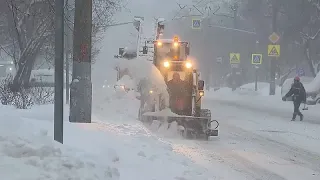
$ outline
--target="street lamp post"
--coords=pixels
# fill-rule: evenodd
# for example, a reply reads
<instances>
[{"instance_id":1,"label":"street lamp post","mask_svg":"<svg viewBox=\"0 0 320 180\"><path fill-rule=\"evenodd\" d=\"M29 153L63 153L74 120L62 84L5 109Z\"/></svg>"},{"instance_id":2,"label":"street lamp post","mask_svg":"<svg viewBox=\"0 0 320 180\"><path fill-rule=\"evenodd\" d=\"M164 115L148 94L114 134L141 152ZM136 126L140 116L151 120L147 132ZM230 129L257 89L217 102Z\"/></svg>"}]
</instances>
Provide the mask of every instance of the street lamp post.
<instances>
[{"instance_id":1,"label":"street lamp post","mask_svg":"<svg viewBox=\"0 0 320 180\"><path fill-rule=\"evenodd\" d=\"M259 90L258 89L258 69L259 69L258 65L255 65L255 91ZM259 42L257 39L255 46L256 44L255 48L256 52L258 52Z\"/></svg>"}]
</instances>

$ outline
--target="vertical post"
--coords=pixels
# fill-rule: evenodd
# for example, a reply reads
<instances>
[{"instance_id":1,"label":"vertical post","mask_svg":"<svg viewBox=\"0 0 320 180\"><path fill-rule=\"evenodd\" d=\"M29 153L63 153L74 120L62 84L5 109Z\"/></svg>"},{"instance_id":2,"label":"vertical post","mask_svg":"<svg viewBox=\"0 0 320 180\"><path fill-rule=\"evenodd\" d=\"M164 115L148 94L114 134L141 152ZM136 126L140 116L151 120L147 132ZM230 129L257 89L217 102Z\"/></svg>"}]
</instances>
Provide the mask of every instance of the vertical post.
<instances>
[{"instance_id":1,"label":"vertical post","mask_svg":"<svg viewBox=\"0 0 320 180\"><path fill-rule=\"evenodd\" d=\"M238 9L238 4L235 2L233 6L233 14L234 12L233 17L234 17L233 21L233 25L234 29L237 29L238 27L237 21ZM240 68L238 67L232 67L231 77L232 81L232 91L235 91L237 86L236 81L236 76L237 68ZM237 65L240 66L240 64ZM236 50L235 52L237 52Z\"/></svg>"},{"instance_id":2,"label":"vertical post","mask_svg":"<svg viewBox=\"0 0 320 180\"><path fill-rule=\"evenodd\" d=\"M91 64L92 32L92 0L75 0L75 14L74 27L73 50L73 65L72 82L70 88L70 114L69 121L72 122L87 123L91 123L92 103L92 93L91 70Z\"/></svg>"},{"instance_id":3,"label":"vertical post","mask_svg":"<svg viewBox=\"0 0 320 180\"><path fill-rule=\"evenodd\" d=\"M258 84L257 86L258 78L258 66L255 66L255 91L258 91Z\"/></svg>"},{"instance_id":4,"label":"vertical post","mask_svg":"<svg viewBox=\"0 0 320 180\"><path fill-rule=\"evenodd\" d=\"M63 71L64 63L64 0L55 0L55 83L54 106L54 140L63 143L63 91L64 69Z\"/></svg>"},{"instance_id":5,"label":"vertical post","mask_svg":"<svg viewBox=\"0 0 320 180\"><path fill-rule=\"evenodd\" d=\"M137 59L139 57L140 45L141 31L141 23L142 23L140 19L139 24L138 30L137 45L136 53L137 55Z\"/></svg>"},{"instance_id":6,"label":"vertical post","mask_svg":"<svg viewBox=\"0 0 320 180\"><path fill-rule=\"evenodd\" d=\"M257 85L258 81L258 68L259 68L256 64L255 69L255 91L258 91L258 83ZM258 53L259 49L258 44L259 46L259 42L257 39L255 47L255 53Z\"/></svg>"},{"instance_id":7,"label":"vertical post","mask_svg":"<svg viewBox=\"0 0 320 180\"><path fill-rule=\"evenodd\" d=\"M276 57L272 57L270 64L270 84L269 95L275 95L275 82L276 66ZM272 3L272 28L273 32L276 32L277 30L277 25L276 20L277 22L277 16L278 10L276 4L277 0L273 0Z\"/></svg>"},{"instance_id":8,"label":"vertical post","mask_svg":"<svg viewBox=\"0 0 320 180\"><path fill-rule=\"evenodd\" d=\"M72 33L70 28L72 27L70 26L68 26L68 21L64 21L65 23L65 32L66 36L65 45L65 81L66 81L65 84L66 100L66 104L69 104L69 100L70 96L69 92L70 92L69 76L70 72L69 74L71 51L70 53L71 49L70 44ZM66 13L65 14L67 19L71 18L70 17L69 0L65 0L65 9Z\"/></svg>"}]
</instances>

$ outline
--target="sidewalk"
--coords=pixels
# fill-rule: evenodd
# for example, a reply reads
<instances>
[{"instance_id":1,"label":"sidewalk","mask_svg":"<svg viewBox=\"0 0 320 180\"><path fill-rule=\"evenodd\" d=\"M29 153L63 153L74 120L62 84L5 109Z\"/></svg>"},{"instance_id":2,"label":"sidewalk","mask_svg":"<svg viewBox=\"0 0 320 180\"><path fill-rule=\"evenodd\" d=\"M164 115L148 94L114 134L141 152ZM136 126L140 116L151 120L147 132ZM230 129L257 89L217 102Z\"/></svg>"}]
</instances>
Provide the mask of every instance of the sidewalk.
<instances>
[{"instance_id":1,"label":"sidewalk","mask_svg":"<svg viewBox=\"0 0 320 180\"><path fill-rule=\"evenodd\" d=\"M205 97L205 103L211 100L218 101L223 104L232 106L236 106L240 108L251 109L256 111L265 112L278 115L286 118L291 117L293 109L292 102L283 102L281 99L280 87L276 91L276 95L272 96L269 96L269 89L267 85L263 83L259 84L260 89L258 91L254 91L254 88L251 88L252 84L245 85L233 92L228 88L222 88L217 91L209 91ZM314 106L308 106L309 110L305 111L304 110L305 118L316 122L313 123L320 123L320 114L319 110L320 108L319 104Z\"/></svg>"}]
</instances>

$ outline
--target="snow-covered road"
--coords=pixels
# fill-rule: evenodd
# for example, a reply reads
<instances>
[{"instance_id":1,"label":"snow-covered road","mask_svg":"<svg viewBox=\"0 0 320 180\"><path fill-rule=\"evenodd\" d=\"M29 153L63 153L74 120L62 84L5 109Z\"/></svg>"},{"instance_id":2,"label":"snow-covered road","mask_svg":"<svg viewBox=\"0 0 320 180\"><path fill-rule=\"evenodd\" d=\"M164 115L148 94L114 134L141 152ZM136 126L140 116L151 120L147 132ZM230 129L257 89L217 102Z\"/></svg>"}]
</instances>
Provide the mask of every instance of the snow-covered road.
<instances>
[{"instance_id":1,"label":"snow-covered road","mask_svg":"<svg viewBox=\"0 0 320 180\"><path fill-rule=\"evenodd\" d=\"M290 121L291 115L291 111L269 107L270 108L261 108L239 101L233 101L214 98L205 98L203 102L205 108L211 109L212 113L212 117L220 122L219 137L212 137L210 141L186 140L169 133L165 134L151 132L137 121L132 121L136 115L136 105L130 103L136 102L126 99L119 99L112 109L105 109L96 112L96 118L102 120L101 124L93 124L90 126L119 134L139 137L148 136L152 139L171 146L172 150L189 158L197 165L209 174L211 178L216 179L233 180L299 180L302 178L308 180L315 180L320 178L320 133L319 135L320 127L316 114L305 111L306 120L302 122L298 121L294 122ZM116 121L102 121L107 116L112 119L116 119ZM111 112L117 109L116 114Z\"/></svg>"},{"instance_id":2,"label":"snow-covered road","mask_svg":"<svg viewBox=\"0 0 320 180\"><path fill-rule=\"evenodd\" d=\"M212 171L217 171L221 179L233 179L233 177L238 177L235 179L254 180L258 179L267 180L299 180L300 178L311 180L320 178L320 133L320 126L316 124L311 124L307 122L291 122L289 118L290 114L267 111L262 111L244 106L240 106L220 103L219 101L209 100L205 100L204 105L212 111L212 116L220 121L220 133L218 138L212 138L210 142L201 141L171 140L175 150L187 156L200 165Z\"/></svg>"}]
</instances>

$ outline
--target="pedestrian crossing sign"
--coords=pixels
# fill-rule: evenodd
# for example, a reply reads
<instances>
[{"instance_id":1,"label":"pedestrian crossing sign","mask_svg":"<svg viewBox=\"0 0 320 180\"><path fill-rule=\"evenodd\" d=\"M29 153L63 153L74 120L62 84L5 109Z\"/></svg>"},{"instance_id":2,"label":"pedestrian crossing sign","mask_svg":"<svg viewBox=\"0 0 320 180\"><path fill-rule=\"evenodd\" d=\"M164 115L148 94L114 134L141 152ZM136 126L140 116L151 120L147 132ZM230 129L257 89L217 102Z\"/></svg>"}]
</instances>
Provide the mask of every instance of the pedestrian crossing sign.
<instances>
[{"instance_id":1,"label":"pedestrian crossing sign","mask_svg":"<svg viewBox=\"0 0 320 180\"><path fill-rule=\"evenodd\" d=\"M192 29L201 29L201 19L192 19Z\"/></svg>"},{"instance_id":2,"label":"pedestrian crossing sign","mask_svg":"<svg viewBox=\"0 0 320 180\"><path fill-rule=\"evenodd\" d=\"M268 45L268 56L273 57L279 57L280 55L280 45Z\"/></svg>"},{"instance_id":3,"label":"pedestrian crossing sign","mask_svg":"<svg viewBox=\"0 0 320 180\"><path fill-rule=\"evenodd\" d=\"M230 53L230 64L239 64L240 62L240 54L238 53Z\"/></svg>"},{"instance_id":4,"label":"pedestrian crossing sign","mask_svg":"<svg viewBox=\"0 0 320 180\"><path fill-rule=\"evenodd\" d=\"M262 64L262 54L252 54L252 64L255 65Z\"/></svg>"}]
</instances>

